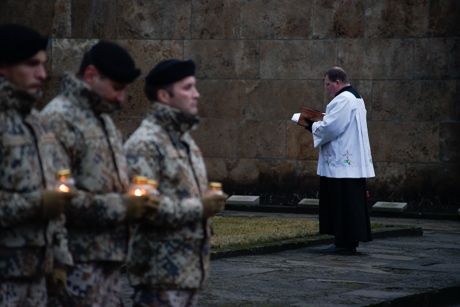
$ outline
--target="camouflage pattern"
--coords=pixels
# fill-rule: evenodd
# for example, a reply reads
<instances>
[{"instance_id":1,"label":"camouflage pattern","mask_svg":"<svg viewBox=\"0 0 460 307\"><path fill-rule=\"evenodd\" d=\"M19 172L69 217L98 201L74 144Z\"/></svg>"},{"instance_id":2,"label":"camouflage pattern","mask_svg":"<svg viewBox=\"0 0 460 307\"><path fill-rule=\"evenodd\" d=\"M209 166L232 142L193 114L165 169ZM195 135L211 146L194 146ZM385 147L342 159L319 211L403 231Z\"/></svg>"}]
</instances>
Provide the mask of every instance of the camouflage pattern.
<instances>
[{"instance_id":1,"label":"camouflage pattern","mask_svg":"<svg viewBox=\"0 0 460 307\"><path fill-rule=\"evenodd\" d=\"M55 98L42 110L42 114L51 129L64 148L72 166L71 170L78 190L78 196L73 199L70 208L66 211L69 236L69 245L75 262L110 261L121 262L125 260L128 242L128 226L126 221L126 209L122 193L126 192L129 181L126 162L123 152L120 132L116 128L109 115L96 113L92 106L100 104L102 99L83 81L70 74L64 77L63 84L63 92Z\"/></svg>"},{"instance_id":2,"label":"camouflage pattern","mask_svg":"<svg viewBox=\"0 0 460 307\"><path fill-rule=\"evenodd\" d=\"M0 281L0 306L26 306L43 307L47 305L47 301L46 282L44 277L42 277L32 281L26 280L14 280L6 282Z\"/></svg>"},{"instance_id":3,"label":"camouflage pattern","mask_svg":"<svg viewBox=\"0 0 460 307\"><path fill-rule=\"evenodd\" d=\"M187 118L178 110L157 102L151 104L146 118L127 141L124 146L129 168L130 176L140 175L157 180L161 199L159 210L154 222L150 225L135 224L128 257L127 269L131 285L135 287L140 285L157 289L197 289L203 286L207 278L209 270L209 254L210 220L202 220L202 206L200 198L207 192L207 175L201 152L190 135L190 130L197 126L199 120Z\"/></svg>"},{"instance_id":4,"label":"camouflage pattern","mask_svg":"<svg viewBox=\"0 0 460 307\"><path fill-rule=\"evenodd\" d=\"M45 129L45 123L36 110L31 108L35 98L14 88L5 78L0 77L0 227L0 281L15 278L38 278L51 271L53 264L53 257L56 263L64 265L72 265L73 261L68 249L66 231L64 227L65 219L62 214L58 219L49 221L41 219L42 212L40 190L54 188L55 180L55 172L60 169L68 167L63 159L63 153L54 135Z\"/></svg>"},{"instance_id":5,"label":"camouflage pattern","mask_svg":"<svg viewBox=\"0 0 460 307\"><path fill-rule=\"evenodd\" d=\"M150 291L142 289L137 289L133 296L133 302L136 306L151 307L163 306L178 307L192 307L197 305L198 301L198 290L152 290Z\"/></svg>"},{"instance_id":6,"label":"camouflage pattern","mask_svg":"<svg viewBox=\"0 0 460 307\"><path fill-rule=\"evenodd\" d=\"M80 263L69 269L67 277L67 291L62 296L49 298L48 307L94 306L108 306L113 307L122 306L120 295L121 289L121 282L119 266L117 263Z\"/></svg>"}]
</instances>

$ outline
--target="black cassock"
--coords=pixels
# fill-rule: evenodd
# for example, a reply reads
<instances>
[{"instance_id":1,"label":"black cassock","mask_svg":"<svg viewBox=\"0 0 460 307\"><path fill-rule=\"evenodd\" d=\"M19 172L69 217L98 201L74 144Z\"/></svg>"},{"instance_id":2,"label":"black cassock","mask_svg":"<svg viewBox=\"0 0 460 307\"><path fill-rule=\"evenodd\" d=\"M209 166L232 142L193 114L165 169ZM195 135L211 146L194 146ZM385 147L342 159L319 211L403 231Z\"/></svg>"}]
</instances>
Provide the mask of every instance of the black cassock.
<instances>
[{"instance_id":1,"label":"black cassock","mask_svg":"<svg viewBox=\"0 0 460 307\"><path fill-rule=\"evenodd\" d=\"M351 243L352 247L354 243L365 242L372 240L369 213L367 205L366 182L366 178L331 178L320 176L320 183L319 217L320 227L320 234L327 234L335 236L335 245L341 245L346 246Z\"/></svg>"}]
</instances>

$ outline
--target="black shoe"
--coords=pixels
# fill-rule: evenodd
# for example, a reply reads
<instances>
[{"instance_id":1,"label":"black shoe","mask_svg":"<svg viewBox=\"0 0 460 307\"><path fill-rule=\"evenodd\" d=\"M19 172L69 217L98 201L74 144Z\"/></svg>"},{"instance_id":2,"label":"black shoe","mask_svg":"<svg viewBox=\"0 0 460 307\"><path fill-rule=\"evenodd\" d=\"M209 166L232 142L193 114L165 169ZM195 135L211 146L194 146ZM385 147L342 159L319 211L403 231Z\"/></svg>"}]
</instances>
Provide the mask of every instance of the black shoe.
<instances>
[{"instance_id":1,"label":"black shoe","mask_svg":"<svg viewBox=\"0 0 460 307\"><path fill-rule=\"evenodd\" d=\"M356 254L356 248L352 247L338 247L334 245L331 246L331 247L324 249L319 250L323 253L330 254L340 254L347 255Z\"/></svg>"}]
</instances>

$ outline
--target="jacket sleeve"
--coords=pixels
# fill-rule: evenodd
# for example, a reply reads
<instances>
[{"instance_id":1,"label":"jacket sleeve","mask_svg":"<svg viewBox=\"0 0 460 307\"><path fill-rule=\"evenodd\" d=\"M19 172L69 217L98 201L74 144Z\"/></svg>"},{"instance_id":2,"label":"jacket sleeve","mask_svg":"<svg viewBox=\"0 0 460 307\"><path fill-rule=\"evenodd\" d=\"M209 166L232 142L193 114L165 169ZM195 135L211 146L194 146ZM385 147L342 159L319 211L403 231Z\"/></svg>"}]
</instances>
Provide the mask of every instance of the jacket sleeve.
<instances>
[{"instance_id":1,"label":"jacket sleeve","mask_svg":"<svg viewBox=\"0 0 460 307\"><path fill-rule=\"evenodd\" d=\"M162 195L160 190L160 201L159 210L152 224L159 226L171 228L180 227L191 222L195 222L201 220L203 210L200 198L196 197L187 197L181 198L175 193L168 193L168 195ZM130 178L137 175L144 176L151 179L157 180L161 187L161 162L164 156L159 148L155 144L140 141L138 142L128 140L124 147L127 160Z\"/></svg>"},{"instance_id":2,"label":"jacket sleeve","mask_svg":"<svg viewBox=\"0 0 460 307\"><path fill-rule=\"evenodd\" d=\"M40 195L38 192L34 193L17 193L0 190L0 227L6 228L26 223L32 220L36 220L41 215Z\"/></svg>"},{"instance_id":3,"label":"jacket sleeve","mask_svg":"<svg viewBox=\"0 0 460 307\"><path fill-rule=\"evenodd\" d=\"M75 227L105 227L109 225L116 225L126 219L126 208L123 194L117 193L97 194L93 192L82 190L77 187L78 196L72 199L70 206L66 209L67 223ZM54 132L64 150L67 160L70 165L79 159L81 148L85 148L84 144L80 144L83 140L82 132L75 128L72 123L65 119L63 115L57 112L47 112L45 115L50 129Z\"/></svg>"},{"instance_id":4,"label":"jacket sleeve","mask_svg":"<svg viewBox=\"0 0 460 307\"><path fill-rule=\"evenodd\" d=\"M352 113L352 107L346 95L339 95L331 101L327 108L326 113L322 121L315 122L312 127L312 132L313 136L314 146L316 148L327 143L331 141L341 134L346 128L351 121Z\"/></svg>"}]
</instances>

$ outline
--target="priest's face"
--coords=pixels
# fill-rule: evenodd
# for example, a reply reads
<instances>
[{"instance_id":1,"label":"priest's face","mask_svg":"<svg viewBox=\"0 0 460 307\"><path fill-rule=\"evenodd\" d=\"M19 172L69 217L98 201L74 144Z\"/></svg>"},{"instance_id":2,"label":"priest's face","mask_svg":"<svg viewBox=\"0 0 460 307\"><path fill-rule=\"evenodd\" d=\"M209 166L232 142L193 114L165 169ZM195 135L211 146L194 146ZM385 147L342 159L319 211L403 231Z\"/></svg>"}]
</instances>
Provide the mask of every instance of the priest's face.
<instances>
[{"instance_id":1,"label":"priest's face","mask_svg":"<svg viewBox=\"0 0 460 307\"><path fill-rule=\"evenodd\" d=\"M37 94L41 87L47 76L45 65L47 58L46 51L38 51L35 55L28 59L18 64L7 66L0 66L0 75L2 75L11 83L15 85L20 89L24 91L33 96Z\"/></svg>"},{"instance_id":2,"label":"priest's face","mask_svg":"<svg viewBox=\"0 0 460 307\"><path fill-rule=\"evenodd\" d=\"M196 80L194 76L189 76L173 84L172 93L168 98L169 102L167 104L182 111L186 116L194 117L198 115L198 99L200 98L200 94L196 87Z\"/></svg>"},{"instance_id":3,"label":"priest's face","mask_svg":"<svg viewBox=\"0 0 460 307\"><path fill-rule=\"evenodd\" d=\"M340 83L338 80L333 82L334 81L329 80L328 76L326 75L324 79L324 82L326 90L329 92L330 97L335 97L336 94L340 91L341 87L340 88Z\"/></svg>"}]
</instances>

